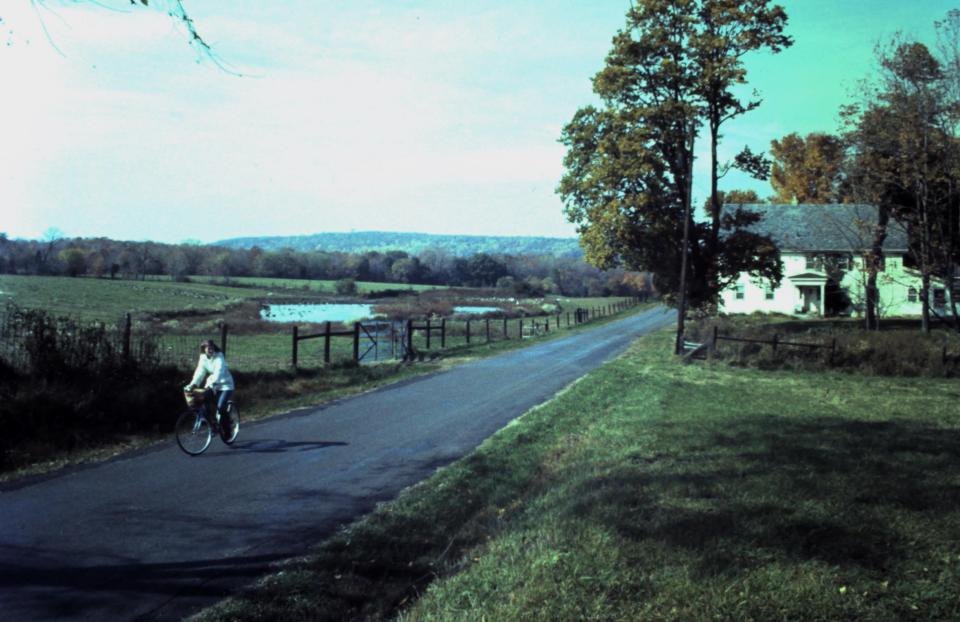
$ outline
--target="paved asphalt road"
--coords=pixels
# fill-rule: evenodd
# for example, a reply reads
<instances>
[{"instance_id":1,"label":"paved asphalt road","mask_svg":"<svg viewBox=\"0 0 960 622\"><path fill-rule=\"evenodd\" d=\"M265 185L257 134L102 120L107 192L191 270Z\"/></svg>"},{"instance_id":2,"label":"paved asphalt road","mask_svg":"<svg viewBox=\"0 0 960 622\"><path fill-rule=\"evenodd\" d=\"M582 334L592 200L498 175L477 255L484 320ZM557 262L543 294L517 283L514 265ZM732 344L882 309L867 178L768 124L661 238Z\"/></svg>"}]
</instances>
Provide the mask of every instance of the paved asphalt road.
<instances>
[{"instance_id":1,"label":"paved asphalt road","mask_svg":"<svg viewBox=\"0 0 960 622\"><path fill-rule=\"evenodd\" d=\"M0 486L0 616L4 621L178 619L214 601L264 572L270 563L302 552L304 545L318 541L409 486L465 454L503 426L625 348L632 338L673 322L674 312L658 308L587 331L475 362L317 408L303 410L245 426L232 450L216 440L206 454L193 459L180 452L173 441L93 466L71 469L53 476Z\"/></svg>"}]
</instances>

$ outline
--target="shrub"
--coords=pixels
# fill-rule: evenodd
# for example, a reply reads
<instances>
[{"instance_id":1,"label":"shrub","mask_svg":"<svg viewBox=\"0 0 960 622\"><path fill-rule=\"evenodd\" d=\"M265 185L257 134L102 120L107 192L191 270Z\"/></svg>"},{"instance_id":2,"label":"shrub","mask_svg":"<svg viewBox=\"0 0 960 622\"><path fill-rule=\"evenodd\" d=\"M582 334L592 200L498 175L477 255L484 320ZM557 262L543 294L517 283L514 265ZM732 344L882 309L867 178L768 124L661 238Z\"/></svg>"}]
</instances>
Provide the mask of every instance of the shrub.
<instances>
[{"instance_id":1,"label":"shrub","mask_svg":"<svg viewBox=\"0 0 960 622\"><path fill-rule=\"evenodd\" d=\"M344 278L346 279L341 279L335 282L334 286L335 294L343 296L356 295L358 290L355 279L350 278Z\"/></svg>"}]
</instances>

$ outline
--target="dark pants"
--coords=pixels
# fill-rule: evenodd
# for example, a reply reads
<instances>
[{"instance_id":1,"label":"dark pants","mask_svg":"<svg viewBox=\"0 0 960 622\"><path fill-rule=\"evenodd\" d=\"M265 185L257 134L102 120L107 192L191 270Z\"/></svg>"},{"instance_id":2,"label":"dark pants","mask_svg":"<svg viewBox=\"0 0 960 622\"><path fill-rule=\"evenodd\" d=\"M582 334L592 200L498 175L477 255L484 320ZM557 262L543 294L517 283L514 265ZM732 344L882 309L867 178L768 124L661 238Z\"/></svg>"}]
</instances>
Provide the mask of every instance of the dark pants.
<instances>
[{"instance_id":1,"label":"dark pants","mask_svg":"<svg viewBox=\"0 0 960 622\"><path fill-rule=\"evenodd\" d=\"M211 388L207 388L204 393L204 399L208 415L212 421L215 419L214 412L219 412L222 416L225 411L227 402L232 398L233 390L216 391ZM213 410L215 406L216 411Z\"/></svg>"}]
</instances>

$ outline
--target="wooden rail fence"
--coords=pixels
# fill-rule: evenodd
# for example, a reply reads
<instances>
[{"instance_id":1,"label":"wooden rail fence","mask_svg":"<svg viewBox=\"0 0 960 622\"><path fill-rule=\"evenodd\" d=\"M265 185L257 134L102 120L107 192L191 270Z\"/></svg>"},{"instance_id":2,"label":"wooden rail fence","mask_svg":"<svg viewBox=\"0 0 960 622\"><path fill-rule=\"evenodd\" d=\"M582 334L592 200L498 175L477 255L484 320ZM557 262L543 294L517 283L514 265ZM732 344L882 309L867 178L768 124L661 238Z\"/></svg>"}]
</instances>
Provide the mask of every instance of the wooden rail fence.
<instances>
[{"instance_id":1,"label":"wooden rail fence","mask_svg":"<svg viewBox=\"0 0 960 622\"><path fill-rule=\"evenodd\" d=\"M716 351L720 340L726 341L758 344L771 346L773 352L776 353L780 347L793 347L813 349L826 349L830 350L830 361L834 359L837 347L836 338L832 338L830 344L814 343L806 343L787 341L782 340L779 333L775 333L771 340L728 336L719 334L718 327L714 326L710 348L711 351Z\"/></svg>"},{"instance_id":2,"label":"wooden rail fence","mask_svg":"<svg viewBox=\"0 0 960 622\"><path fill-rule=\"evenodd\" d=\"M291 346L291 365L295 370L299 366L300 341L323 338L323 362L328 365L331 360L331 339L336 338L353 338L353 360L359 362L362 358L360 351L361 336L366 330L363 322L355 322L350 330L332 330L332 322L326 322L323 331L310 334L301 334L298 326L292 327ZM404 358L412 358L423 353L417 351L414 344L414 336L417 332L425 338L424 350L432 350L434 335L439 335L440 349L446 349L448 333L447 318L438 319L406 320L402 331ZM633 307L640 303L640 299L635 297L598 307L576 309L572 312L565 312L566 327L572 327L602 317L613 315ZM558 331L563 323L564 313L516 318L515 336L520 339L550 332L552 326ZM510 318L504 317L502 319L486 318L474 320L465 320L464 338L467 345L473 344L474 333L472 327L478 322L482 322L485 343L492 342L491 322L502 321L502 339L510 339ZM226 327L224 324L221 342L226 349Z\"/></svg>"}]
</instances>

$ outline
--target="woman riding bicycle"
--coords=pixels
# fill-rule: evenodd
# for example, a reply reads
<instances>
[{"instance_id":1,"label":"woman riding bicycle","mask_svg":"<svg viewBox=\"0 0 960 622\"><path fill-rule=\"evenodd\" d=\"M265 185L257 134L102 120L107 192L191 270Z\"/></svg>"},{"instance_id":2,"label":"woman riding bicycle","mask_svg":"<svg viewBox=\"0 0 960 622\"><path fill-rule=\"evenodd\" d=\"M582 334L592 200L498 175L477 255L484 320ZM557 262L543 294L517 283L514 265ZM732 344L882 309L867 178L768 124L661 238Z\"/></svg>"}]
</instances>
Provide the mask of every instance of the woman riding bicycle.
<instances>
[{"instance_id":1,"label":"woman riding bicycle","mask_svg":"<svg viewBox=\"0 0 960 622\"><path fill-rule=\"evenodd\" d=\"M207 411L211 416L212 425L213 406L216 402L216 411L222 416L235 388L234 381L226 362L224 355L212 340L206 340L200 344L200 357L194 374L189 384L183 388L185 392L189 392L198 387L204 382L204 397L207 407Z\"/></svg>"}]
</instances>

